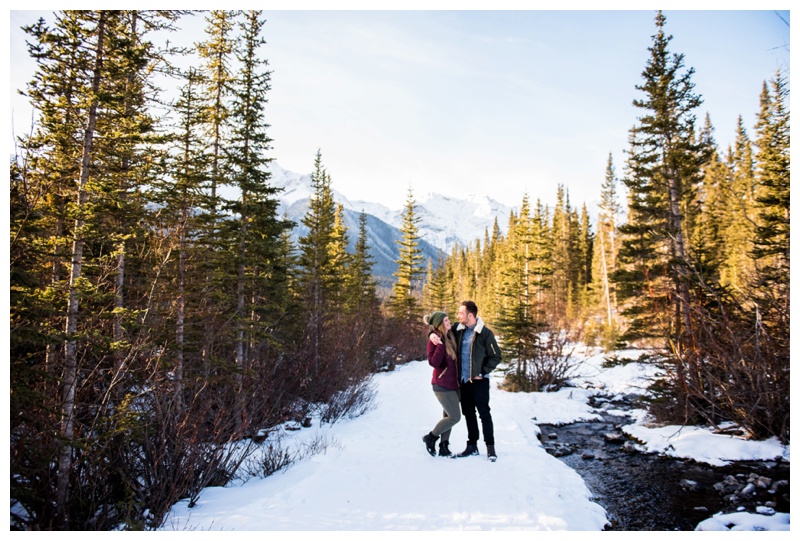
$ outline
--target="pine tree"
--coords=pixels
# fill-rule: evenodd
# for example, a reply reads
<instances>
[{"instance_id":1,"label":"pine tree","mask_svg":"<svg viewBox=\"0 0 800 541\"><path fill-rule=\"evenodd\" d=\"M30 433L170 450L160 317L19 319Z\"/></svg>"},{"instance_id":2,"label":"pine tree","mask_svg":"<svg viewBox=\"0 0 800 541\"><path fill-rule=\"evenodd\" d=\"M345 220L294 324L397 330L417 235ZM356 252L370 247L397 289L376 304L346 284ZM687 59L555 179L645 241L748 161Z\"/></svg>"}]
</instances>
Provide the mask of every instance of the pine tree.
<instances>
[{"instance_id":1,"label":"pine tree","mask_svg":"<svg viewBox=\"0 0 800 541\"><path fill-rule=\"evenodd\" d=\"M55 307L63 307L63 318L53 317L48 323L54 336L56 327L63 327L63 357L56 355L55 341L48 344L47 363L53 376L60 373L61 390L57 402L41 405L51 411L60 410L60 445L55 496L55 515L61 528L83 520L72 512L84 512L71 504L92 481L72 477L76 463L86 467L103 452L113 456L113 409L123 371L123 360L135 358L126 328L137 322L136 301L143 293L128 253L139 251L131 248L144 213L141 186L151 180L144 136L153 129L153 120L148 114L145 94L154 64L162 58L145 36L149 32L168 27L173 19L172 12L104 11L65 11L57 14L54 28L47 28L42 21L26 29L36 41L29 49L40 65L28 93L42 120L36 132L23 144L30 168L32 185L40 186L54 212L41 223L52 247L50 275ZM93 435L92 446L74 445L87 431Z\"/></svg>"},{"instance_id":2,"label":"pine tree","mask_svg":"<svg viewBox=\"0 0 800 541\"><path fill-rule=\"evenodd\" d=\"M368 218L366 213L362 212L359 216L359 223L358 236L349 266L348 279L348 312L358 314L360 319L366 314L372 313L376 317L380 316L377 308L379 304L375 282L372 272L374 261L369 251L368 238Z\"/></svg>"},{"instance_id":3,"label":"pine tree","mask_svg":"<svg viewBox=\"0 0 800 541\"><path fill-rule=\"evenodd\" d=\"M720 270L720 281L723 286L729 286L736 290L744 290L754 281L755 267L752 255L755 232L755 169L752 146L740 115L738 119L736 139L733 146L728 152L727 165L730 175L728 182L724 187L723 196L726 200L725 207L727 211L724 220L722 236L725 240Z\"/></svg>"},{"instance_id":4,"label":"pine tree","mask_svg":"<svg viewBox=\"0 0 800 541\"><path fill-rule=\"evenodd\" d=\"M589 290L592 279L592 257L594 250L595 236L592 230L588 210L585 203L582 205L578 228L578 237L576 254L577 258L577 283L576 287L579 293L578 298L579 305L581 309L579 313L584 314L589 305Z\"/></svg>"},{"instance_id":5,"label":"pine tree","mask_svg":"<svg viewBox=\"0 0 800 541\"><path fill-rule=\"evenodd\" d=\"M265 131L268 127L264 114L271 73L267 68L268 61L261 57L261 47L266 42L261 35L265 22L260 11L250 10L245 12L239 26L241 33L237 56L241 67L235 81L231 116L232 132L229 155L233 181L240 193L240 200L228 203L228 207L238 219L231 223L231 232L238 245L236 251L236 323L235 356L237 365L244 368L247 364L248 349L263 330L262 312L267 308L255 300L269 297L268 292L275 284L272 268L278 253L279 241L283 229L289 225L277 218L277 189L269 185L270 174L267 164L272 160L266 156L271 140Z\"/></svg>"},{"instance_id":6,"label":"pine tree","mask_svg":"<svg viewBox=\"0 0 800 541\"><path fill-rule=\"evenodd\" d=\"M790 134L789 111L786 104L788 99L788 83L780 70L768 86L765 82L761 97L761 107L756 128L756 177L757 181L756 200L757 222L755 246L753 252L761 268L765 286L779 289L778 295L784 300L788 316L790 245L789 239L790 231Z\"/></svg>"},{"instance_id":7,"label":"pine tree","mask_svg":"<svg viewBox=\"0 0 800 541\"><path fill-rule=\"evenodd\" d=\"M207 153L207 141L202 137L203 128L207 120L207 109L199 92L201 79L196 70L190 69L186 76L186 82L175 105L179 118L175 136L175 158L174 169L168 182L158 184L153 200L164 209L159 215L163 217L157 230L166 233L165 243L177 254L176 259L177 268L168 274L176 277L170 292L163 292L174 299L174 324L174 365L171 372L175 383L176 415L184 414L184 373L187 351L192 340L187 334L187 314L197 314L200 301L200 292L191 290L191 284L202 281L203 275L194 272L189 268L193 261L202 260L200 248L193 240L202 236L204 223L203 214L197 210L209 207L208 196L203 190L208 180L209 157Z\"/></svg>"},{"instance_id":8,"label":"pine tree","mask_svg":"<svg viewBox=\"0 0 800 541\"><path fill-rule=\"evenodd\" d=\"M687 208L697 182L699 167L705 158L694 138L695 117L693 112L703 101L693 93L692 68L684 71L683 54L670 54L667 47L672 38L664 34L665 16L659 11L656 17L657 32L649 49L651 56L643 73L644 83L636 87L645 94L645 98L634 100L634 105L645 112L630 132L630 151L627 163L629 174L624 181L629 191L629 222L620 230L626 237L619 255L624 267L617 272L618 293L631 301L624 310L630 322L627 337L659 337L679 352L691 334L690 302L686 268L688 256L683 209Z\"/></svg>"},{"instance_id":9,"label":"pine tree","mask_svg":"<svg viewBox=\"0 0 800 541\"><path fill-rule=\"evenodd\" d=\"M620 208L617 192L618 181L614 167L612 155L609 154L604 181L601 188L601 199L597 224L597 232L595 237L593 261L593 289L599 292L600 300L604 308L606 330L610 331L614 326L614 315L617 311L616 288L615 283L610 279L616 269L618 246L617 242Z\"/></svg>"},{"instance_id":10,"label":"pine tree","mask_svg":"<svg viewBox=\"0 0 800 541\"><path fill-rule=\"evenodd\" d=\"M315 158L314 169L311 178L313 192L309 201L309 208L301 223L308 229L307 234L299 239L300 251L299 263L300 269L299 284L309 317L309 339L311 343L311 363L312 374L316 374L319 370L321 354L321 342L325 334L326 317L329 298L332 294L330 280L333 273L343 271L332 266L328 247L333 243L333 233L336 220L336 209L329 177L322 163L321 151L318 150Z\"/></svg>"},{"instance_id":11,"label":"pine tree","mask_svg":"<svg viewBox=\"0 0 800 541\"><path fill-rule=\"evenodd\" d=\"M418 226L419 218L415 213L416 206L412 191L409 190L406 201L405 209L402 216L402 237L398 242L400 249L399 257L397 261L398 268L394 275L397 279L394 283L389 301L389 306L392 317L414 323L422 315L417 313L419 309L419 302L416 295L418 289L417 282L422 275L424 269L421 265L423 261L422 251L419 247Z\"/></svg>"},{"instance_id":12,"label":"pine tree","mask_svg":"<svg viewBox=\"0 0 800 541\"><path fill-rule=\"evenodd\" d=\"M222 149L226 135L225 131L231 112L227 101L234 83L234 77L229 64L233 57L235 41L231 35L236 18L241 12L225 10L211 10L206 17L207 25L205 32L208 38L196 45L199 57L205 61L203 71L206 75L204 79L205 98L209 108L208 128L211 141L211 153L212 157L210 187L210 195L214 201L217 196L217 187L228 182L224 174L224 157Z\"/></svg>"},{"instance_id":13,"label":"pine tree","mask_svg":"<svg viewBox=\"0 0 800 541\"><path fill-rule=\"evenodd\" d=\"M382 320L380 309L380 300L377 295L376 286L372 273L373 259L369 252L368 237L367 216L363 211L359 216L359 222L358 235L353 253L349 260L349 264L346 274L344 312L348 316L342 324L349 327L355 339L355 353L358 362L353 364L359 365L366 371L371 371L376 355L376 351L383 346L379 339Z\"/></svg>"},{"instance_id":14,"label":"pine tree","mask_svg":"<svg viewBox=\"0 0 800 541\"><path fill-rule=\"evenodd\" d=\"M564 320L568 311L569 294L571 278L571 265L574 249L572 242L570 215L572 210L570 206L567 191L563 185L558 185L557 200L554 208L552 220L553 243L552 250L552 266L553 270L551 291L552 295L553 316L558 320Z\"/></svg>"},{"instance_id":15,"label":"pine tree","mask_svg":"<svg viewBox=\"0 0 800 541\"><path fill-rule=\"evenodd\" d=\"M714 130L709 115L700 133L700 144L703 148L702 153L711 159L701 167L701 180L698 186L697 197L693 202L696 206L685 214L692 219L687 221L686 228L689 233L688 237L691 241L692 257L696 271L701 275L706 283L719 284L719 271L727 241L723 236L726 220L730 213L726 191L730 176L729 169L720 156L713 135Z\"/></svg>"}]
</instances>

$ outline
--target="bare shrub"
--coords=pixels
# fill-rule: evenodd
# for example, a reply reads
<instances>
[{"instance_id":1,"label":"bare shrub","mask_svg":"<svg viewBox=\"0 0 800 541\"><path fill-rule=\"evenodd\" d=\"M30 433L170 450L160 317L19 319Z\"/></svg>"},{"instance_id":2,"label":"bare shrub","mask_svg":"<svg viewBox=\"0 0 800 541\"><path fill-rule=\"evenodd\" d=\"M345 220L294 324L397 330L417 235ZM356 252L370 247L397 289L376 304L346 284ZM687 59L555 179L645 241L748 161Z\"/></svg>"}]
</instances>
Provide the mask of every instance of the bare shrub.
<instances>
[{"instance_id":1,"label":"bare shrub","mask_svg":"<svg viewBox=\"0 0 800 541\"><path fill-rule=\"evenodd\" d=\"M717 305L714 310L704 306L694 307L694 346L673 354L677 366L682 368L682 377L675 378L679 384L676 395L685 401L687 411L713 425L723 421L732 421L746 428L756 439L776 435L784 442L789 442L790 364L788 330L765 322L758 304L743 305L728 298L724 305Z\"/></svg>"},{"instance_id":2,"label":"bare shrub","mask_svg":"<svg viewBox=\"0 0 800 541\"><path fill-rule=\"evenodd\" d=\"M371 377L356 381L344 389L334 394L323 406L321 414L321 422L332 424L343 417L352 418L357 417L371 410L374 406L374 399L377 393Z\"/></svg>"},{"instance_id":3,"label":"bare shrub","mask_svg":"<svg viewBox=\"0 0 800 541\"><path fill-rule=\"evenodd\" d=\"M233 478L241 465L257 446L251 441L242 437L243 425L231 415L229 409L217 407L210 400L197 399L185 413L176 413L171 411L171 402L154 397L155 413L142 429L140 447L126 459L140 480L135 499L149 512L146 527L158 527L163 521L171 506L179 500L188 498L190 507L194 506L203 489L210 486L224 486Z\"/></svg>"},{"instance_id":4,"label":"bare shrub","mask_svg":"<svg viewBox=\"0 0 800 541\"><path fill-rule=\"evenodd\" d=\"M682 335L661 352L662 360L658 364L664 375L650 388L652 399L651 412L662 422L693 424L704 422L714 426L726 421L737 423L757 439L776 435L786 444L789 439L790 395L790 354L788 293L778 287L766 287L753 276L753 287L735 290L710 283L696 270L688 269L693 294L685 303L691 318Z\"/></svg>"},{"instance_id":5,"label":"bare shrub","mask_svg":"<svg viewBox=\"0 0 800 541\"><path fill-rule=\"evenodd\" d=\"M315 438L296 447L292 447L285 444L283 439L279 437L272 441L263 444L253 458L244 465L243 470L250 477L259 477L264 478L286 469L300 460L319 454L325 453L332 444L324 435L317 435Z\"/></svg>"},{"instance_id":6,"label":"bare shrub","mask_svg":"<svg viewBox=\"0 0 800 541\"><path fill-rule=\"evenodd\" d=\"M512 370L507 373L502 388L512 392L520 391L525 392L556 391L565 385L575 374L582 361L573 357L579 337L579 332L566 329L551 329L538 334L536 343L530 350L530 358L517 360L516 370Z\"/></svg>"},{"instance_id":7,"label":"bare shrub","mask_svg":"<svg viewBox=\"0 0 800 541\"><path fill-rule=\"evenodd\" d=\"M390 371L397 365L420 359L426 357L426 345L427 337L424 332L424 326L419 323L396 319L392 319L384 321L378 332L379 336L378 342L382 346L374 352L373 361L373 371Z\"/></svg>"}]
</instances>

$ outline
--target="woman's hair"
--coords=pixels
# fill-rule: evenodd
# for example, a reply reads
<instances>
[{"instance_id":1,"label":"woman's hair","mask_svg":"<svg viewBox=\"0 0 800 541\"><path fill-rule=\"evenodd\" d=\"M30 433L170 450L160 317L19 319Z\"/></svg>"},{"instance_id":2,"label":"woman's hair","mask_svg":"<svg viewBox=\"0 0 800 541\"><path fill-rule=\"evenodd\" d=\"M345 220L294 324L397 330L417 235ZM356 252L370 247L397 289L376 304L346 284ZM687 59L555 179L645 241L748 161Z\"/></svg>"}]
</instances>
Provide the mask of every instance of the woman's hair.
<instances>
[{"instance_id":1,"label":"woman's hair","mask_svg":"<svg viewBox=\"0 0 800 541\"><path fill-rule=\"evenodd\" d=\"M446 353L452 358L457 360L457 347L455 338L454 334L451 329L451 331L444 333L445 339Z\"/></svg>"},{"instance_id":2,"label":"woman's hair","mask_svg":"<svg viewBox=\"0 0 800 541\"><path fill-rule=\"evenodd\" d=\"M457 346L454 334L452 331L446 331L443 319L438 327L433 327L430 322L430 315L423 315L423 322L427 325L429 325L443 338L448 356L454 359L457 359Z\"/></svg>"}]
</instances>

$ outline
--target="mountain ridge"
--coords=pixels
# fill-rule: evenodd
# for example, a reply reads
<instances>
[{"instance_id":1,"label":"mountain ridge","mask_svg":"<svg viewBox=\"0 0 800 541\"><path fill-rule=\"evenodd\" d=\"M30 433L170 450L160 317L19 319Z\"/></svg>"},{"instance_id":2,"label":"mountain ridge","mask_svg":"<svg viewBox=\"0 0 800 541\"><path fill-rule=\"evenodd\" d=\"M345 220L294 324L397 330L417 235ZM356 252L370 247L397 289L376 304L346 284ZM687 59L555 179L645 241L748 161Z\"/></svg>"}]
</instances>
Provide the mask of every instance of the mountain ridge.
<instances>
[{"instance_id":1,"label":"mountain ridge","mask_svg":"<svg viewBox=\"0 0 800 541\"><path fill-rule=\"evenodd\" d=\"M484 195L468 194L463 197L459 197L429 192L420 197L415 197L416 212L419 219L418 227L421 239L444 252L449 252L455 244L468 245L478 239L482 239L486 230L491 234L496 218L501 231L505 231L512 208L505 205ZM311 173L301 174L284 169L274 160L270 164L271 186L284 189L278 196L281 203L280 212L292 207L300 201L309 199L312 194ZM332 185L334 199L346 209L356 213L363 212L398 229L402 228L402 216L406 205L397 210L392 210L381 203L350 199Z\"/></svg>"},{"instance_id":2,"label":"mountain ridge","mask_svg":"<svg viewBox=\"0 0 800 541\"><path fill-rule=\"evenodd\" d=\"M435 265L444 254L449 253L456 245L467 246L484 237L486 230L491 235L495 219L503 232L512 209L486 196L470 194L463 198L430 192L415 200L415 211L418 217L419 247L423 255L425 269L429 258ZM362 212L367 216L367 241L373 261L373 273L379 288L391 288L399 254L398 242L402 237L402 217L406 206L394 211L381 203L350 199L331 185L334 199L344 207L344 221L348 231L348 250L354 250L358 232L359 217ZM273 160L269 165L270 177L270 186L281 189L277 196L279 202L278 213L296 224L291 236L296 241L308 232L302 221L308 209L313 190L310 173L297 173L283 168ZM235 194L224 194L229 197Z\"/></svg>"}]
</instances>

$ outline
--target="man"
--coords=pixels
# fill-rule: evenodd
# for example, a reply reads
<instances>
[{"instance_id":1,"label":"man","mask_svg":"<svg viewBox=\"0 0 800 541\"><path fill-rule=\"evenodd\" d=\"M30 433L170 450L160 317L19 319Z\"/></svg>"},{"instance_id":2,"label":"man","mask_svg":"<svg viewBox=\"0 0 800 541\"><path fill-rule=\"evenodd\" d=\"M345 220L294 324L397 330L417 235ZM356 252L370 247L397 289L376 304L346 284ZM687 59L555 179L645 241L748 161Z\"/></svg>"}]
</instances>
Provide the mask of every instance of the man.
<instances>
[{"instance_id":1,"label":"man","mask_svg":"<svg viewBox=\"0 0 800 541\"><path fill-rule=\"evenodd\" d=\"M454 456L459 457L478 455L477 443L480 435L476 413L480 418L489 461L495 462L496 458L493 424L489 404L489 392L490 384L488 375L501 362L501 354L494 335L478 316L478 307L472 300L462 301L457 313L458 325L454 330L458 347L458 371L461 388L461 409L467 425L468 439L465 450ZM431 340L435 342L438 338L431 334Z\"/></svg>"}]
</instances>

